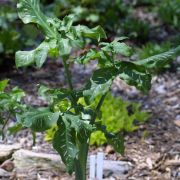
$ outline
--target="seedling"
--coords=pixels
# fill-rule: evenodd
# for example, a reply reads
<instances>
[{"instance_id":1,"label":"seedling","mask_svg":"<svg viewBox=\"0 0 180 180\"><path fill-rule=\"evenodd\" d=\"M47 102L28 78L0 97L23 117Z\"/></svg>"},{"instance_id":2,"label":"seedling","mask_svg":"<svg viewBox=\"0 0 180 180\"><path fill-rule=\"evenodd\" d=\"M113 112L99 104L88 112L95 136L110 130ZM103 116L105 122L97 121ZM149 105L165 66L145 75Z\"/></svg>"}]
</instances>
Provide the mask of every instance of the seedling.
<instances>
[{"instance_id":1,"label":"seedling","mask_svg":"<svg viewBox=\"0 0 180 180\"><path fill-rule=\"evenodd\" d=\"M115 55L130 56L132 51L130 47L123 43L124 38L119 38L110 43L101 41L107 38L104 30L99 26L91 29L82 25L73 25L73 16L69 15L60 20L55 17L47 17L41 10L39 0L20 0L17 6L19 16L25 24L34 23L41 29L44 34L44 40L36 49L29 51L18 51L16 54L16 63L17 67L23 67L35 64L38 68L42 67L48 55L52 56L61 57L65 70L65 74L69 88L50 89L44 86L40 86L39 93L48 99L49 106L45 108L29 108L22 114L17 115L18 121L25 127L29 127L33 132L41 131L46 131L56 124L58 128L54 136L53 143L53 147L60 155L65 165L67 170L70 174L75 171L76 180L86 180L86 164L89 145L89 140L92 132L99 130L103 132L106 138L108 143L112 145L117 152L123 153L122 138L120 132L114 133L108 132L105 126L101 125L101 121L95 121L101 117L100 110L107 93L109 92L113 81L116 77L120 77L128 84L134 86L147 94L151 86L151 70L163 66L168 63L168 58L179 51L179 47L168 52L139 61L134 62L117 60ZM93 60L98 60L97 68L92 75L83 88L79 89L74 89L72 81L72 75L69 68L70 61L72 63L71 53L72 49L79 48L83 49L87 38L92 39L97 48L92 48L79 57L74 58L73 61L83 65ZM79 98L83 98L87 105L79 103ZM91 104L98 100L98 103L94 109Z\"/></svg>"}]
</instances>

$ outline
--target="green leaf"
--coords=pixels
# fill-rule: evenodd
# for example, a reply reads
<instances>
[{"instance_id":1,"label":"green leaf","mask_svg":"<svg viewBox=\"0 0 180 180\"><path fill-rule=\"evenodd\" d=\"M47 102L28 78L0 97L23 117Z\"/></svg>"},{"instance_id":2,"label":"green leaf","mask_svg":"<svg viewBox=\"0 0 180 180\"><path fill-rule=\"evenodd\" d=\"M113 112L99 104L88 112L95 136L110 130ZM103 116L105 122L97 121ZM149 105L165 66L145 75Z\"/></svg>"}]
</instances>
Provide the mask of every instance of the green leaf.
<instances>
[{"instance_id":1,"label":"green leaf","mask_svg":"<svg viewBox=\"0 0 180 180\"><path fill-rule=\"evenodd\" d=\"M0 125L3 125L4 124L4 119L0 116ZM1 115L1 114L0 114Z\"/></svg>"},{"instance_id":2,"label":"green leaf","mask_svg":"<svg viewBox=\"0 0 180 180\"><path fill-rule=\"evenodd\" d=\"M41 43L39 47L34 51L34 60L36 64L37 67L40 68L41 68L44 63L46 59L50 48L47 42L42 42L44 43Z\"/></svg>"},{"instance_id":3,"label":"green leaf","mask_svg":"<svg viewBox=\"0 0 180 180\"><path fill-rule=\"evenodd\" d=\"M17 123L16 124L8 128L9 133L14 135L15 134L19 132L21 129L22 131L23 126L21 125L23 124Z\"/></svg>"},{"instance_id":4,"label":"green leaf","mask_svg":"<svg viewBox=\"0 0 180 180\"><path fill-rule=\"evenodd\" d=\"M81 64L87 64L89 61L98 59L99 57L100 59L100 55L98 51L93 49L89 49L91 50L89 51L84 55L77 58L76 59L77 62Z\"/></svg>"},{"instance_id":5,"label":"green leaf","mask_svg":"<svg viewBox=\"0 0 180 180\"><path fill-rule=\"evenodd\" d=\"M38 96L41 96L43 99L48 100L47 94L46 94L50 89L50 88L43 85L40 85L38 89Z\"/></svg>"},{"instance_id":6,"label":"green leaf","mask_svg":"<svg viewBox=\"0 0 180 180\"><path fill-rule=\"evenodd\" d=\"M104 38L105 39L107 38L105 32L101 26L97 26L97 27L91 29L85 26L80 26L80 31L81 31L83 36L89 38L95 39L95 40L99 41Z\"/></svg>"},{"instance_id":7,"label":"green leaf","mask_svg":"<svg viewBox=\"0 0 180 180\"><path fill-rule=\"evenodd\" d=\"M70 123L70 127L74 129L76 131L78 138L80 141L81 142L85 142L89 138L91 131L92 133L93 128L91 124L90 125L90 121L81 119L80 116L72 114L73 113L65 113L62 117L64 121L68 121Z\"/></svg>"},{"instance_id":8,"label":"green leaf","mask_svg":"<svg viewBox=\"0 0 180 180\"><path fill-rule=\"evenodd\" d=\"M17 87L14 87L10 93L9 94L11 98L12 99L18 102L20 102L23 97L25 96L25 92Z\"/></svg>"},{"instance_id":9,"label":"green leaf","mask_svg":"<svg viewBox=\"0 0 180 180\"><path fill-rule=\"evenodd\" d=\"M172 61L172 57L180 54L180 44L177 48L169 50L169 51L156 55L150 57L142 60L135 61L135 63L139 65L143 65L147 70L150 70L159 69L170 63Z\"/></svg>"},{"instance_id":10,"label":"green leaf","mask_svg":"<svg viewBox=\"0 0 180 180\"><path fill-rule=\"evenodd\" d=\"M70 54L71 52L72 47L71 47L69 39L65 39L61 38L59 42L60 55L62 56L66 56Z\"/></svg>"},{"instance_id":11,"label":"green leaf","mask_svg":"<svg viewBox=\"0 0 180 180\"><path fill-rule=\"evenodd\" d=\"M40 44L37 48L31 51L20 51L16 52L15 58L16 60L16 67L23 67L31 65L35 63L37 67L37 68L41 68L47 58L48 53L53 49L56 48L56 42L52 40L50 41L45 41Z\"/></svg>"},{"instance_id":12,"label":"green leaf","mask_svg":"<svg viewBox=\"0 0 180 180\"><path fill-rule=\"evenodd\" d=\"M48 109L42 108L44 109L36 109L30 110L22 115L18 115L19 123L22 123L23 126L30 128L34 131L37 132L42 132L47 130L51 128L57 121L59 117L59 112L51 113Z\"/></svg>"},{"instance_id":13,"label":"green leaf","mask_svg":"<svg viewBox=\"0 0 180 180\"><path fill-rule=\"evenodd\" d=\"M119 75L119 77L123 80L129 85L134 86L138 89L146 93L150 90L151 86L151 76L150 74L146 72L146 70L143 66L134 64L135 63L127 62L123 62L123 61L118 63Z\"/></svg>"},{"instance_id":14,"label":"green leaf","mask_svg":"<svg viewBox=\"0 0 180 180\"><path fill-rule=\"evenodd\" d=\"M112 145L115 151L123 155L124 153L124 148L125 150L124 144L124 140L123 136L119 133L118 134L111 136L107 136L109 135L105 134L108 144Z\"/></svg>"},{"instance_id":15,"label":"green leaf","mask_svg":"<svg viewBox=\"0 0 180 180\"><path fill-rule=\"evenodd\" d=\"M7 86L9 81L7 78L6 80L4 80L0 81L0 92L3 92Z\"/></svg>"},{"instance_id":16,"label":"green leaf","mask_svg":"<svg viewBox=\"0 0 180 180\"><path fill-rule=\"evenodd\" d=\"M41 27L48 37L51 37L56 38L56 31L53 30L48 23L48 22L50 18L46 17L42 12L40 8L40 0L19 0L19 3L17 4L18 14L19 16L25 24L31 23L35 23L39 25Z\"/></svg>"},{"instance_id":17,"label":"green leaf","mask_svg":"<svg viewBox=\"0 0 180 180\"><path fill-rule=\"evenodd\" d=\"M70 126L69 122L65 121L61 121L59 125L59 129L56 132L54 136L53 142L53 146L55 150L59 153L62 159L62 160L66 166L67 171L71 174L73 172L74 168L74 164L76 156L78 152L74 140L75 142L75 135L73 131L70 127Z\"/></svg>"},{"instance_id":18,"label":"green leaf","mask_svg":"<svg viewBox=\"0 0 180 180\"><path fill-rule=\"evenodd\" d=\"M113 80L117 75L118 71L116 68L102 68L98 70L96 70L93 74L93 75L90 80L87 84L83 92L83 94L87 102L92 102L97 96L102 95L109 91L110 88Z\"/></svg>"},{"instance_id":19,"label":"green leaf","mask_svg":"<svg viewBox=\"0 0 180 180\"><path fill-rule=\"evenodd\" d=\"M100 43L100 45L105 46L101 49L104 51L108 52L112 52L116 54L120 54L128 57L129 56L132 54L132 48L125 44L126 43L121 43L117 41L120 39L115 39L113 42L109 43Z\"/></svg>"},{"instance_id":20,"label":"green leaf","mask_svg":"<svg viewBox=\"0 0 180 180\"><path fill-rule=\"evenodd\" d=\"M101 124L101 122L99 123L100 122L96 123L96 129L99 133L99 131L103 132L105 136L108 143L108 144L112 145L115 150L116 151L122 154L124 153L124 139L122 135L123 134L118 133L114 134L116 133L111 133L107 131L107 127L106 126Z\"/></svg>"},{"instance_id":21,"label":"green leaf","mask_svg":"<svg viewBox=\"0 0 180 180\"><path fill-rule=\"evenodd\" d=\"M34 51L19 51L15 53L17 54L15 56L16 62L16 67L20 67L32 65L34 62Z\"/></svg>"},{"instance_id":22,"label":"green leaf","mask_svg":"<svg viewBox=\"0 0 180 180\"><path fill-rule=\"evenodd\" d=\"M99 61L99 65L102 67L105 67L112 66L113 62L113 60L111 58L106 52L102 51L98 51L94 49L89 49L91 50L86 53L86 54L75 59L79 64L86 64L90 61L93 60L97 60Z\"/></svg>"}]
</instances>

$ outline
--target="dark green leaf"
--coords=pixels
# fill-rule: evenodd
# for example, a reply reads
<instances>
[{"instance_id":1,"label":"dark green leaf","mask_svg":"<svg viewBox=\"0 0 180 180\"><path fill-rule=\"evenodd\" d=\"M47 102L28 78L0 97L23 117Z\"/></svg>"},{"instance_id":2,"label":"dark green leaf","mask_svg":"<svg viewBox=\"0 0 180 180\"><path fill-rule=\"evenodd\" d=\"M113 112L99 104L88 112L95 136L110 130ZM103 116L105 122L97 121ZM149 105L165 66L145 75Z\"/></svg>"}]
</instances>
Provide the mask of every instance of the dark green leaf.
<instances>
[{"instance_id":1,"label":"dark green leaf","mask_svg":"<svg viewBox=\"0 0 180 180\"><path fill-rule=\"evenodd\" d=\"M76 59L77 62L81 64L87 64L89 61L94 60L98 60L99 62L99 66L103 67L107 67L112 66L113 62L112 64L113 60L111 58L106 52L102 51L98 51L94 49L90 49L90 51L89 51L84 55L77 58Z\"/></svg>"},{"instance_id":2,"label":"dark green leaf","mask_svg":"<svg viewBox=\"0 0 180 180\"><path fill-rule=\"evenodd\" d=\"M18 116L19 122L23 124L23 126L30 128L34 131L37 132L41 132L49 129L54 125L55 125L59 117L59 112L53 113L48 110L49 109L42 108L44 109L34 109L24 113L25 114L21 115Z\"/></svg>"},{"instance_id":3,"label":"dark green leaf","mask_svg":"<svg viewBox=\"0 0 180 180\"><path fill-rule=\"evenodd\" d=\"M119 133L118 134L113 136L109 136L106 134L105 134L108 144L112 145L115 151L123 155L124 153L124 147L125 149L124 144L124 140L123 136Z\"/></svg>"},{"instance_id":4,"label":"dark green leaf","mask_svg":"<svg viewBox=\"0 0 180 180\"><path fill-rule=\"evenodd\" d=\"M135 63L139 65L143 65L147 70L155 70L163 67L168 64L172 61L172 57L176 55L179 55L180 53L180 44L177 48L173 49L172 49L169 51L156 55L150 57L145 59L136 61Z\"/></svg>"},{"instance_id":5,"label":"dark green leaf","mask_svg":"<svg viewBox=\"0 0 180 180\"><path fill-rule=\"evenodd\" d=\"M99 44L105 46L101 49L104 51L108 52L112 52L116 54L120 54L126 56L130 56L132 54L132 50L129 46L124 43L121 43L117 41L120 39L117 39L112 42L110 43L101 43Z\"/></svg>"},{"instance_id":6,"label":"dark green leaf","mask_svg":"<svg viewBox=\"0 0 180 180\"><path fill-rule=\"evenodd\" d=\"M78 138L80 141L81 142L87 141L88 137L89 139L90 134L92 131L93 130L92 125L91 125L89 120L84 120L80 118L80 116L72 114L73 113L65 113L62 117L64 121L68 121L70 123L70 127L74 129L76 131Z\"/></svg>"},{"instance_id":7,"label":"dark green leaf","mask_svg":"<svg viewBox=\"0 0 180 180\"><path fill-rule=\"evenodd\" d=\"M118 71L116 68L102 68L98 70L96 70L93 74L93 75L90 80L86 86L85 91L84 89L83 94L87 102L92 102L97 96L102 95L109 91L110 88L113 80L117 75Z\"/></svg>"},{"instance_id":8,"label":"dark green leaf","mask_svg":"<svg viewBox=\"0 0 180 180\"><path fill-rule=\"evenodd\" d=\"M61 157L63 162L65 163L67 171L71 174L73 172L74 168L74 164L76 156L78 152L78 151L74 142L75 140L75 135L73 131L70 127L70 126L69 122L65 121L61 121L59 128L56 132L54 136L53 142L53 146L55 150L59 153Z\"/></svg>"},{"instance_id":9,"label":"dark green leaf","mask_svg":"<svg viewBox=\"0 0 180 180\"><path fill-rule=\"evenodd\" d=\"M0 125L3 125L4 124L4 120L1 116L1 113L0 116Z\"/></svg>"},{"instance_id":10,"label":"dark green leaf","mask_svg":"<svg viewBox=\"0 0 180 180\"><path fill-rule=\"evenodd\" d=\"M80 30L82 33L84 37L86 37L94 39L98 41L99 41L104 38L106 38L106 36L105 32L101 26L98 26L92 29L89 28L85 26L80 26Z\"/></svg>"},{"instance_id":11,"label":"dark green leaf","mask_svg":"<svg viewBox=\"0 0 180 180\"><path fill-rule=\"evenodd\" d=\"M19 132L21 129L22 131L23 126L21 125L23 124L17 123L16 124L8 128L9 133L11 134L15 134Z\"/></svg>"},{"instance_id":12,"label":"dark green leaf","mask_svg":"<svg viewBox=\"0 0 180 180\"><path fill-rule=\"evenodd\" d=\"M138 89L146 93L150 90L151 86L151 76L150 74L146 72L146 70L143 66L137 65L133 63L129 62L120 62L118 65L119 73L119 77L125 81L128 85L134 86Z\"/></svg>"}]
</instances>

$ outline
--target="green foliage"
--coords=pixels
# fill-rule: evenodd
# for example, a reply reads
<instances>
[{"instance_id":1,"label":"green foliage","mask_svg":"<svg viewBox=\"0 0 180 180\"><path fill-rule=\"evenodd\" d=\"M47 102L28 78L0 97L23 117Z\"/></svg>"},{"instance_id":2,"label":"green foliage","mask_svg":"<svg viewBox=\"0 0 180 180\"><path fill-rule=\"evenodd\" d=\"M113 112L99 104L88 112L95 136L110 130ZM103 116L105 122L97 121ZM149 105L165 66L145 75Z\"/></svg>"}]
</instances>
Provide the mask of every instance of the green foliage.
<instances>
[{"instance_id":1,"label":"green foliage","mask_svg":"<svg viewBox=\"0 0 180 180\"><path fill-rule=\"evenodd\" d=\"M151 56L152 56L162 53L167 52L171 47L172 49L173 43L168 41L169 42L164 42L160 44L150 43L148 43L141 48L143 49L138 50L138 55L139 59L145 59ZM163 71L166 70L170 69L172 65L172 61L177 57L173 56L169 58L168 57L169 64L166 64L168 65L162 67L162 68L159 67L158 69L154 69L153 72L154 73L158 73ZM152 73L152 70L151 71Z\"/></svg>"},{"instance_id":2,"label":"green foliage","mask_svg":"<svg viewBox=\"0 0 180 180\"><path fill-rule=\"evenodd\" d=\"M16 51L20 48L22 47L20 42L18 41L20 40L19 35L15 29L15 25L16 26L14 23L17 19L18 17L16 13L12 7L10 6L4 5L0 7L0 47L1 45L0 51L1 55L5 50L6 54L11 54Z\"/></svg>"},{"instance_id":3,"label":"green foliage","mask_svg":"<svg viewBox=\"0 0 180 180\"><path fill-rule=\"evenodd\" d=\"M144 42L148 40L148 36L150 31L150 27L149 24L144 21L141 20L130 16L128 17L127 18L123 20L122 26L122 30L121 30L123 34L123 35L127 35L132 38L140 40L143 42Z\"/></svg>"},{"instance_id":4,"label":"green foliage","mask_svg":"<svg viewBox=\"0 0 180 180\"><path fill-rule=\"evenodd\" d=\"M10 80L2 80L4 81L0 81L0 128L1 126L0 132L0 136L2 136L2 138L6 138L5 137L6 130L5 129L8 124L8 122L10 119L15 117L16 113L22 113L26 107L21 101L25 94L22 90L16 87L14 88L10 91L6 92L5 90L8 85L8 81Z\"/></svg>"},{"instance_id":5,"label":"green foliage","mask_svg":"<svg viewBox=\"0 0 180 180\"><path fill-rule=\"evenodd\" d=\"M168 51L172 46L170 42L163 42L163 43L159 45L160 44L156 44L154 43L150 42L146 44L142 47L142 50L141 48L138 55L139 57L139 59L144 59L149 57L152 56Z\"/></svg>"},{"instance_id":6,"label":"green foliage","mask_svg":"<svg viewBox=\"0 0 180 180\"><path fill-rule=\"evenodd\" d=\"M51 128L57 121L59 117L59 113L57 112L54 113L49 110L50 109L45 108L42 108L38 109L31 109L27 112L23 113L23 115L18 115L17 118L21 124L25 127L27 127L31 129L36 132L41 132Z\"/></svg>"},{"instance_id":7,"label":"green foliage","mask_svg":"<svg viewBox=\"0 0 180 180\"><path fill-rule=\"evenodd\" d=\"M24 27L22 23L18 21L18 15L15 7L15 0L14 1L8 2L0 2L0 55L1 55L0 59L0 63L2 63L11 64L14 56L14 55L17 50L25 47L25 45L29 45L32 46L36 44L36 42L32 41L32 39L37 37L39 33L38 32L36 28L34 26L30 25L28 27ZM4 62L8 60L8 61L11 61L11 63Z\"/></svg>"},{"instance_id":8,"label":"green foliage","mask_svg":"<svg viewBox=\"0 0 180 180\"><path fill-rule=\"evenodd\" d=\"M17 115L18 122L23 126L30 128L35 132L48 130L56 124L58 125L53 140L53 147L60 155L69 173L75 172L77 180L85 179L86 162L90 136L92 132L101 131L105 136L107 140L118 152L123 153L123 141L121 132L109 132L109 129L102 124L97 122L101 115L100 111L106 96L109 91L113 81L118 76L128 84L135 87L143 92L147 93L150 89L151 85L151 70L159 68L168 63L169 58L178 52L179 47L162 54L150 57L150 58L133 62L125 60L118 60L119 54L122 56L131 56L131 48L123 42L124 38L119 38L109 43L102 41L107 38L102 26L97 26L93 29L83 25L74 25L75 20L73 15L67 15L61 20L56 17L45 15L42 11L38 0L20 0L17 6L19 16L25 24L32 23L41 29L44 35L44 40L36 49L29 51L18 51L16 54L16 63L17 67L22 67L34 65L38 68L42 67L48 55L52 55L60 56L64 65L65 73L69 88L63 89L52 89L44 86L39 88L39 93L48 100L48 108L38 108L29 107L21 115ZM98 60L98 65L91 77L81 89L74 89L72 82L72 75L69 68L70 61L84 64L91 60ZM94 43L96 47L87 51L82 57L78 57L72 58L71 53L72 49L84 49L87 39L91 39ZM122 127L123 130L128 132L137 127L133 126L134 119L129 115L128 120L124 121L125 126ZM84 98L85 103L79 103L80 98ZM136 112L138 108L136 105L131 107ZM137 118L140 120L141 116Z\"/></svg>"},{"instance_id":9,"label":"green foliage","mask_svg":"<svg viewBox=\"0 0 180 180\"><path fill-rule=\"evenodd\" d=\"M161 3L160 4L158 9L158 13L160 17L165 24L170 25L178 29L179 31L180 23L180 1L178 0L165 0Z\"/></svg>"},{"instance_id":10,"label":"green foliage","mask_svg":"<svg viewBox=\"0 0 180 180\"><path fill-rule=\"evenodd\" d=\"M123 101L121 98L115 98L109 94L105 100L101 108L102 117L101 118L101 124L105 126L108 132L114 132L112 133L123 132L132 132L137 129L138 129L138 127L137 123L141 123L146 121L149 117L148 113L144 111L140 111L140 104L136 103L131 103ZM92 144L101 145L105 143L107 143L107 141L104 135L101 131L97 131L97 132L92 133L90 143Z\"/></svg>"},{"instance_id":11,"label":"green foliage","mask_svg":"<svg viewBox=\"0 0 180 180\"><path fill-rule=\"evenodd\" d=\"M157 70L162 68L169 64L172 60L173 58L171 57L178 56L176 55L180 54L180 44L178 47L170 50L169 51L158 54L145 59L136 61L136 64L141 65L147 66L146 67L149 72L150 71Z\"/></svg>"}]
</instances>

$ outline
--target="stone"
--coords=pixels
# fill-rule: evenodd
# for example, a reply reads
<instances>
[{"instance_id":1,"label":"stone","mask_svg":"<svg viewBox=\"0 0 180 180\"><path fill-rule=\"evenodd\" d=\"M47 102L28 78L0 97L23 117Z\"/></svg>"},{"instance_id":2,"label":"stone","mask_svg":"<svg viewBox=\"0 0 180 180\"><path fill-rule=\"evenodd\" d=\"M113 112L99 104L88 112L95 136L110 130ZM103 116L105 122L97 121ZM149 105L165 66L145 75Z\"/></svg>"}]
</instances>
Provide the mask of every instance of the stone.
<instances>
[{"instance_id":1,"label":"stone","mask_svg":"<svg viewBox=\"0 0 180 180\"><path fill-rule=\"evenodd\" d=\"M175 120L174 123L176 126L180 127L180 118L179 120Z\"/></svg>"},{"instance_id":2,"label":"stone","mask_svg":"<svg viewBox=\"0 0 180 180\"><path fill-rule=\"evenodd\" d=\"M119 177L124 175L127 174L128 171L131 170L133 165L129 162L123 161L118 161L104 160L103 171L105 177Z\"/></svg>"},{"instance_id":3,"label":"stone","mask_svg":"<svg viewBox=\"0 0 180 180\"><path fill-rule=\"evenodd\" d=\"M27 150L24 150L22 149L17 151L13 154L15 169L21 169L27 170L33 168L34 168L38 170L44 169L57 171L64 172L65 172L65 166L62 161L59 155L54 154L38 153Z\"/></svg>"},{"instance_id":4,"label":"stone","mask_svg":"<svg viewBox=\"0 0 180 180\"><path fill-rule=\"evenodd\" d=\"M105 151L107 154L111 154L115 153L115 152L112 146L108 145L107 146L105 150Z\"/></svg>"},{"instance_id":5,"label":"stone","mask_svg":"<svg viewBox=\"0 0 180 180\"><path fill-rule=\"evenodd\" d=\"M0 144L0 162L3 162L8 159L11 158L12 155L15 151L20 149L21 147L19 144L9 145Z\"/></svg>"},{"instance_id":6,"label":"stone","mask_svg":"<svg viewBox=\"0 0 180 180\"><path fill-rule=\"evenodd\" d=\"M0 179L7 178L11 176L11 173L8 172L3 169L0 168Z\"/></svg>"},{"instance_id":7,"label":"stone","mask_svg":"<svg viewBox=\"0 0 180 180\"><path fill-rule=\"evenodd\" d=\"M5 160L7 161L3 162L3 164L1 164L0 168L1 168L9 172L11 172L14 168L14 163L10 160Z\"/></svg>"}]
</instances>

